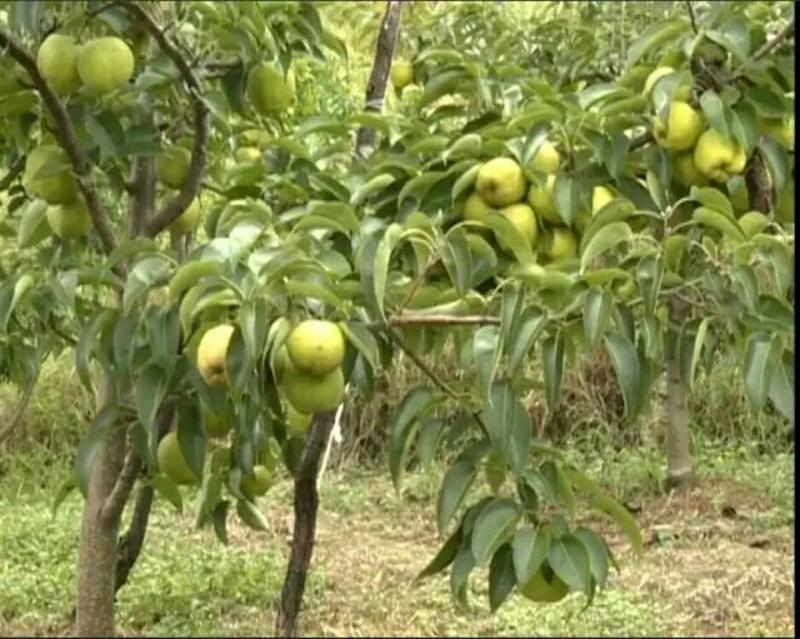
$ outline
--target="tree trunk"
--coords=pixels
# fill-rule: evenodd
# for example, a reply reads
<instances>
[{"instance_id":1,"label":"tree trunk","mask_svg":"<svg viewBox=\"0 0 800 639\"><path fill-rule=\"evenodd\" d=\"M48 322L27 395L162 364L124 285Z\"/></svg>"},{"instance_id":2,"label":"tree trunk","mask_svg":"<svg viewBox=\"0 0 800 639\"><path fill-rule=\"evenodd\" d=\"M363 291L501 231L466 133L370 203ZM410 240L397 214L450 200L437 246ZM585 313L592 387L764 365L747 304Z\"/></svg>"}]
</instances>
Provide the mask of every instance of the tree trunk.
<instances>
[{"instance_id":1,"label":"tree trunk","mask_svg":"<svg viewBox=\"0 0 800 639\"><path fill-rule=\"evenodd\" d=\"M290 637L296 636L297 622L314 545L318 506L317 479L321 460L335 420L336 410L315 415L295 477L293 534L290 557L280 599L280 607L276 616L274 632L275 636Z\"/></svg>"},{"instance_id":2,"label":"tree trunk","mask_svg":"<svg viewBox=\"0 0 800 639\"><path fill-rule=\"evenodd\" d=\"M745 174L745 182L748 190L750 209L768 214L770 210L771 188L768 174L761 151L756 150L753 154L749 165Z\"/></svg>"},{"instance_id":3,"label":"tree trunk","mask_svg":"<svg viewBox=\"0 0 800 639\"><path fill-rule=\"evenodd\" d=\"M106 499L110 494L123 467L126 439L124 430L119 429L99 449L94 457L83 514L79 552L76 615L77 635L83 637L112 637L115 631L114 612L115 578L117 555L117 537L120 519L110 520L100 516ZM103 385L98 394L101 406L112 392L110 385Z\"/></svg>"},{"instance_id":4,"label":"tree trunk","mask_svg":"<svg viewBox=\"0 0 800 639\"><path fill-rule=\"evenodd\" d=\"M694 482L694 476L690 449L689 414L686 389L681 380L676 347L670 349L667 356L667 390L666 435L667 474L666 483L667 489L682 491L691 488ZM686 303L672 296L669 301L670 322L678 326L682 324L688 310Z\"/></svg>"},{"instance_id":5,"label":"tree trunk","mask_svg":"<svg viewBox=\"0 0 800 639\"><path fill-rule=\"evenodd\" d=\"M401 13L401 4L399 0L389 0L380 28L373 65L366 91L366 101L365 110L381 111L384 96L399 29ZM368 149L373 147L375 134L374 128L362 127L357 131L356 144L356 152L358 156L364 157Z\"/></svg>"}]
</instances>

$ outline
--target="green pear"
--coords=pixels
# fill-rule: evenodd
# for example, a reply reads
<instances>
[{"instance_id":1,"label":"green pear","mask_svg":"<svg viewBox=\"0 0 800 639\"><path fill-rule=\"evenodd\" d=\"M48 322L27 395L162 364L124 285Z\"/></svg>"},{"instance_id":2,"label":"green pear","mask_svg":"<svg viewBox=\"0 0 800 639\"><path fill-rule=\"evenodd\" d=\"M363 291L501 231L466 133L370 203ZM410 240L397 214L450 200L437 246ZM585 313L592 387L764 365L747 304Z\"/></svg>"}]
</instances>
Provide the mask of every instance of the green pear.
<instances>
[{"instance_id":1,"label":"green pear","mask_svg":"<svg viewBox=\"0 0 800 639\"><path fill-rule=\"evenodd\" d=\"M490 206L500 208L521 201L526 191L526 180L522 169L513 159L501 157L487 161L478 171L476 182L476 189L484 201Z\"/></svg>"},{"instance_id":2,"label":"green pear","mask_svg":"<svg viewBox=\"0 0 800 639\"><path fill-rule=\"evenodd\" d=\"M525 204L513 204L501 209L500 213L508 219L532 247L536 244L538 232L536 216L532 208ZM508 247L504 245L503 241L498 238L500 245L508 251Z\"/></svg>"},{"instance_id":3,"label":"green pear","mask_svg":"<svg viewBox=\"0 0 800 639\"><path fill-rule=\"evenodd\" d=\"M53 32L40 45L37 55L37 66L42 76L56 93L63 96L79 88L82 83L77 69L78 47L73 38Z\"/></svg>"},{"instance_id":4,"label":"green pear","mask_svg":"<svg viewBox=\"0 0 800 639\"><path fill-rule=\"evenodd\" d=\"M87 235L91 229L91 220L85 202L80 195L72 203L57 205L48 207L46 214L47 221L54 233L63 240L68 240Z\"/></svg>"},{"instance_id":5,"label":"green pear","mask_svg":"<svg viewBox=\"0 0 800 639\"><path fill-rule=\"evenodd\" d=\"M390 73L391 80L394 86L401 89L410 84L414 81L414 73L413 66L409 61L400 59L395 62L392 66Z\"/></svg>"},{"instance_id":6,"label":"green pear","mask_svg":"<svg viewBox=\"0 0 800 639\"><path fill-rule=\"evenodd\" d=\"M74 201L78 190L76 181L72 174L70 161L66 153L59 146L46 144L34 148L27 156L23 177L23 184L27 191L51 204L66 204Z\"/></svg>"},{"instance_id":7,"label":"green pear","mask_svg":"<svg viewBox=\"0 0 800 639\"><path fill-rule=\"evenodd\" d=\"M541 172L548 174L552 174L556 172L560 163L560 157L559 153L553 144L546 140L539 146L535 155L528 166L531 170Z\"/></svg>"},{"instance_id":8,"label":"green pear","mask_svg":"<svg viewBox=\"0 0 800 639\"><path fill-rule=\"evenodd\" d=\"M176 145L168 148L158 155L155 162L155 170L157 179L164 185L173 189L180 189L183 185L187 176L191 160L191 152L186 148Z\"/></svg>"},{"instance_id":9,"label":"green pear","mask_svg":"<svg viewBox=\"0 0 800 639\"><path fill-rule=\"evenodd\" d=\"M531 186L528 193L528 202L538 216L543 220L552 224L561 224L562 222L557 209L554 194L554 186L557 175L549 174L544 184L534 182Z\"/></svg>"},{"instance_id":10,"label":"green pear","mask_svg":"<svg viewBox=\"0 0 800 639\"><path fill-rule=\"evenodd\" d=\"M701 186L706 186L709 182L709 178L698 170L694 160L694 151L688 151L673 157L672 161L673 177L678 183L688 188L694 185Z\"/></svg>"},{"instance_id":11,"label":"green pear","mask_svg":"<svg viewBox=\"0 0 800 639\"><path fill-rule=\"evenodd\" d=\"M488 206L477 191L471 194L466 200L464 205L463 216L465 220L480 222L485 222L488 215L492 210L492 207Z\"/></svg>"},{"instance_id":12,"label":"green pear","mask_svg":"<svg viewBox=\"0 0 800 639\"><path fill-rule=\"evenodd\" d=\"M248 74L246 86L246 97L255 110L262 115L271 115L279 113L289 108L296 98L296 93L294 75L291 69L285 77L275 66L269 63L261 63L252 68Z\"/></svg>"},{"instance_id":13,"label":"green pear","mask_svg":"<svg viewBox=\"0 0 800 639\"><path fill-rule=\"evenodd\" d=\"M129 46L119 38L111 36L96 38L88 41L79 50L77 62L77 69L81 80L90 92L97 94L109 93L126 85L134 71L134 55Z\"/></svg>"}]
</instances>

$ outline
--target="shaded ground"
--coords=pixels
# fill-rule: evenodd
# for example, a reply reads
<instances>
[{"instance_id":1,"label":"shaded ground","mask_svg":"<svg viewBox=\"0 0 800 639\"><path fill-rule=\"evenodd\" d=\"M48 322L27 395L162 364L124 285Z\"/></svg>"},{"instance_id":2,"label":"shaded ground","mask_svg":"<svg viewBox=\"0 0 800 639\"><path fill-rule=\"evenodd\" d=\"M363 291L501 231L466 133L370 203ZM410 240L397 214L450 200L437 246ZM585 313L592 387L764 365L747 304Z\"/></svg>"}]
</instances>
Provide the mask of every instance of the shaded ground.
<instances>
[{"instance_id":1,"label":"shaded ground","mask_svg":"<svg viewBox=\"0 0 800 639\"><path fill-rule=\"evenodd\" d=\"M417 585L412 580L438 548L433 516L437 475L410 475L402 500L393 493L387 472L330 474L325 479L318 543L300 632L318 635L528 635L793 636L794 566L793 457L785 456L762 461L710 464L709 474L693 493L678 498L644 493L633 495L647 547L642 559L632 557L624 540L608 522L598 520L623 566L620 576L612 572L608 589L584 612L584 599L576 594L553 606L535 606L515 595L493 616L488 611L485 572L472 577L469 610L458 610L451 601L447 576L439 576ZM209 531L194 531L191 506L181 517L160 502L143 556L119 600L119 625L123 635L263 635L271 633L272 614L264 603L278 593L288 552L291 521L289 482L282 482L263 501L272 529L263 535L229 522L230 546L221 546ZM45 493L11 493L0 485L0 635L67 634L72 630L67 618L73 599L80 501L72 495L53 521Z\"/></svg>"}]
</instances>

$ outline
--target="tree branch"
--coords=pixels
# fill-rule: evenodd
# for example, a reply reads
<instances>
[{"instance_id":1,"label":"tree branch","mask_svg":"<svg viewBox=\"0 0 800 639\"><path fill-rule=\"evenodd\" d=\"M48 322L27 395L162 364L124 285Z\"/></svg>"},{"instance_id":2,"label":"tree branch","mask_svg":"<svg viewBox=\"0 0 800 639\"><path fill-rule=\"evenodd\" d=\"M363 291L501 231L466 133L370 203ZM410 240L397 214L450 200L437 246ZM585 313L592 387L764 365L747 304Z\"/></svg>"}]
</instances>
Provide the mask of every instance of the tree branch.
<instances>
[{"instance_id":1,"label":"tree branch","mask_svg":"<svg viewBox=\"0 0 800 639\"><path fill-rule=\"evenodd\" d=\"M181 74L186 85L193 106L195 133L190 164L186 180L176 196L172 199L153 217L146 222L144 229L146 237L154 237L182 214L195 198L200 190L206 161L206 147L210 124L209 110L204 101L202 87L191 67L178 49L140 5L130 0L121 0L121 6L141 23L155 40L166 56L170 58Z\"/></svg>"},{"instance_id":2,"label":"tree branch","mask_svg":"<svg viewBox=\"0 0 800 639\"><path fill-rule=\"evenodd\" d=\"M0 28L0 47L5 48L10 56L25 69L56 123L54 133L70 160L77 178L78 185L85 199L92 224L106 253L110 253L116 246L117 242L105 211L101 203L91 175L91 165L81 146L71 119L63 103L41 75L34 57L8 33Z\"/></svg>"},{"instance_id":3,"label":"tree branch","mask_svg":"<svg viewBox=\"0 0 800 639\"><path fill-rule=\"evenodd\" d=\"M794 16L787 25L772 39L767 42L753 54L753 60L758 60L764 57L785 39L793 37L795 29L795 21Z\"/></svg>"},{"instance_id":4,"label":"tree branch","mask_svg":"<svg viewBox=\"0 0 800 639\"><path fill-rule=\"evenodd\" d=\"M756 149L752 155L747 167L745 175L745 183L748 189L750 209L762 212L768 215L770 208L771 190L768 173L760 150Z\"/></svg>"},{"instance_id":5,"label":"tree branch","mask_svg":"<svg viewBox=\"0 0 800 639\"><path fill-rule=\"evenodd\" d=\"M131 185L129 203L129 234L132 238L140 235L145 223L152 215L155 203L155 180L154 161L152 157L141 156L133 159L131 170Z\"/></svg>"},{"instance_id":6,"label":"tree branch","mask_svg":"<svg viewBox=\"0 0 800 639\"><path fill-rule=\"evenodd\" d=\"M27 157L23 155L16 159L9 168L7 172L0 180L0 192L5 191L23 171Z\"/></svg>"},{"instance_id":7,"label":"tree branch","mask_svg":"<svg viewBox=\"0 0 800 639\"><path fill-rule=\"evenodd\" d=\"M125 457L123 466L112 490L104 502L99 514L100 521L104 523L118 521L122 514L135 481L141 470L141 461L132 444L132 438L135 421L128 426L127 439L127 453Z\"/></svg>"},{"instance_id":8,"label":"tree branch","mask_svg":"<svg viewBox=\"0 0 800 639\"><path fill-rule=\"evenodd\" d=\"M400 23L402 5L399 0L389 0L381 25L377 41L374 60L366 92L366 100L365 111L380 111L378 105L383 101ZM367 149L371 148L374 143L375 130L371 128L363 126L358 131L356 137L356 155L363 157Z\"/></svg>"},{"instance_id":9,"label":"tree branch","mask_svg":"<svg viewBox=\"0 0 800 639\"><path fill-rule=\"evenodd\" d=\"M686 3L687 10L689 15L692 28L694 34L697 34L698 32L694 10L691 0L686 0L685 5Z\"/></svg>"},{"instance_id":10,"label":"tree branch","mask_svg":"<svg viewBox=\"0 0 800 639\"><path fill-rule=\"evenodd\" d=\"M290 557L282 589L279 609L275 621L275 636L292 637L296 636L297 622L314 546L319 499L317 484L321 457L324 451L334 423L336 410L315 415L295 476L294 507L294 522Z\"/></svg>"}]
</instances>

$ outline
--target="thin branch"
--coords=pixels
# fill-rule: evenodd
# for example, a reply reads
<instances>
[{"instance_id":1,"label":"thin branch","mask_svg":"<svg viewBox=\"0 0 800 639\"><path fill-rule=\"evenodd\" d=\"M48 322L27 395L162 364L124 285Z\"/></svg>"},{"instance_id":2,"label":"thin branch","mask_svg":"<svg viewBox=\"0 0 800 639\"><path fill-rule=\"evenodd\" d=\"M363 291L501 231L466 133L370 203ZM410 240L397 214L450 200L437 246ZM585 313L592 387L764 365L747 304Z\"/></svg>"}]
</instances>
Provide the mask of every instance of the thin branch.
<instances>
[{"instance_id":1,"label":"thin branch","mask_svg":"<svg viewBox=\"0 0 800 639\"><path fill-rule=\"evenodd\" d=\"M127 443L127 452L123 466L111 492L105 500L99 515L100 522L111 522L118 521L122 514L135 481L141 470L141 461L132 444L132 437L135 423L131 423L128 428Z\"/></svg>"},{"instance_id":2,"label":"thin branch","mask_svg":"<svg viewBox=\"0 0 800 639\"><path fill-rule=\"evenodd\" d=\"M787 25L772 39L767 42L753 54L753 60L758 60L764 57L785 39L789 38L793 38L795 29L795 20L794 16Z\"/></svg>"},{"instance_id":3,"label":"thin branch","mask_svg":"<svg viewBox=\"0 0 800 639\"><path fill-rule=\"evenodd\" d=\"M437 387L453 399L457 401L463 401L463 397L459 395L430 368L425 361L418 356L414 351L407 346L401 336L392 327L386 327L385 331L388 336ZM480 411L470 411L473 417L485 435L489 438L489 433Z\"/></svg>"},{"instance_id":4,"label":"thin branch","mask_svg":"<svg viewBox=\"0 0 800 639\"><path fill-rule=\"evenodd\" d=\"M9 168L6 174L0 180L0 192L5 191L23 171L27 157L23 155L16 159Z\"/></svg>"},{"instance_id":5,"label":"thin branch","mask_svg":"<svg viewBox=\"0 0 800 639\"><path fill-rule=\"evenodd\" d=\"M166 204L154 217L147 221L144 229L146 237L154 237L182 214L195 198L200 190L206 161L206 148L210 124L209 110L203 99L203 93L201 84L194 72L175 44L166 36L164 30L160 28L140 5L130 0L121 0L121 5L133 16L138 19L156 41L163 52L175 65L183 78L193 105L195 133L190 165L186 179L177 195Z\"/></svg>"},{"instance_id":6,"label":"thin branch","mask_svg":"<svg viewBox=\"0 0 800 639\"><path fill-rule=\"evenodd\" d=\"M685 2L689 15L693 32L697 34L698 32L695 15L691 0L687 0Z\"/></svg>"},{"instance_id":7,"label":"thin branch","mask_svg":"<svg viewBox=\"0 0 800 639\"><path fill-rule=\"evenodd\" d=\"M152 216L155 200L155 180L154 161L152 157L141 156L133 159L131 170L131 177L129 205L129 234L131 238L139 236L147 220Z\"/></svg>"},{"instance_id":8,"label":"thin branch","mask_svg":"<svg viewBox=\"0 0 800 639\"><path fill-rule=\"evenodd\" d=\"M85 199L90 217L105 252L109 253L118 245L106 213L101 203L91 175L91 165L81 146L71 119L63 103L40 73L35 58L8 33L0 28L0 47L4 48L13 59L25 69L50 112L56 124L54 132L62 147L69 157L76 175L78 184ZM121 269L121 265L114 268Z\"/></svg>"}]
</instances>

